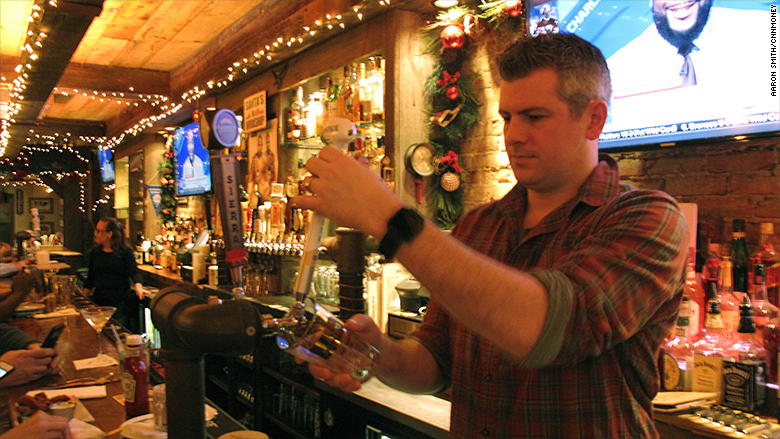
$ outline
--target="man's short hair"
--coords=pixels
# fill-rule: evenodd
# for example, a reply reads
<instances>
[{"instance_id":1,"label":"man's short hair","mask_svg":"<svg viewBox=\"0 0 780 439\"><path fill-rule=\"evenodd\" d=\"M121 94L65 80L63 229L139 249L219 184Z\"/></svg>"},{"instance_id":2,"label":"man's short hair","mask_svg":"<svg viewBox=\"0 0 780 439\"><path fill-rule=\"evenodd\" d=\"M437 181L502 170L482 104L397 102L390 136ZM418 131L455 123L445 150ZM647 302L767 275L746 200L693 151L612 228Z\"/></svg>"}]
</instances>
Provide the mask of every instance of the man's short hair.
<instances>
[{"instance_id":1,"label":"man's short hair","mask_svg":"<svg viewBox=\"0 0 780 439\"><path fill-rule=\"evenodd\" d=\"M592 100L599 99L609 102L612 93L609 69L601 51L590 43L573 34L567 33L554 33L520 39L510 44L498 58L499 70L502 80L510 81L527 77L539 69L552 68L557 72L560 80L559 97L567 104L572 115L579 118Z\"/></svg>"}]
</instances>

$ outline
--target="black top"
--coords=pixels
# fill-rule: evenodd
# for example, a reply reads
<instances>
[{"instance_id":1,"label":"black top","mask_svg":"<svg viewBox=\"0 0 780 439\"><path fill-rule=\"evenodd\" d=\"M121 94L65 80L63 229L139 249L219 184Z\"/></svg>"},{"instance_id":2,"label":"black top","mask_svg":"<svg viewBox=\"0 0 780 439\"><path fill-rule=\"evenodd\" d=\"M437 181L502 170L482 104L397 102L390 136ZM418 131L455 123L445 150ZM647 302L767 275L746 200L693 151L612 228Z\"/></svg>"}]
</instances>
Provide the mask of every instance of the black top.
<instances>
[{"instance_id":1,"label":"black top","mask_svg":"<svg viewBox=\"0 0 780 439\"><path fill-rule=\"evenodd\" d=\"M125 300L135 283L142 283L142 275L136 264L133 252L130 248L125 246L114 252L104 252L101 246L94 249L89 253L88 268L88 276L84 284L84 288L93 290L92 295L93 300L100 305L107 306L115 306Z\"/></svg>"}]
</instances>

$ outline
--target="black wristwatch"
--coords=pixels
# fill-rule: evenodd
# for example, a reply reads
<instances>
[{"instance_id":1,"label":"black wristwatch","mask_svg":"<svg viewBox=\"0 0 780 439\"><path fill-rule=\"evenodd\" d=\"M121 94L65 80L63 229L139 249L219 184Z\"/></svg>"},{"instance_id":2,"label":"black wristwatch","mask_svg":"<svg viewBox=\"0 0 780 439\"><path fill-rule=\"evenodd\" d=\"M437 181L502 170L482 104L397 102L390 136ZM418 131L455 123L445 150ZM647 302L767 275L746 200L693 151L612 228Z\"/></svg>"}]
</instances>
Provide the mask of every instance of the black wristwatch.
<instances>
[{"instance_id":1,"label":"black wristwatch","mask_svg":"<svg viewBox=\"0 0 780 439\"><path fill-rule=\"evenodd\" d=\"M379 250L385 257L388 261L393 259L401 244L411 241L420 234L424 226L424 220L422 216L414 210L409 208L402 208L388 221L386 234L381 241L379 246Z\"/></svg>"},{"instance_id":2,"label":"black wristwatch","mask_svg":"<svg viewBox=\"0 0 780 439\"><path fill-rule=\"evenodd\" d=\"M10 364L3 361L0 361L0 379L1 379L10 373L14 370L14 366Z\"/></svg>"}]
</instances>

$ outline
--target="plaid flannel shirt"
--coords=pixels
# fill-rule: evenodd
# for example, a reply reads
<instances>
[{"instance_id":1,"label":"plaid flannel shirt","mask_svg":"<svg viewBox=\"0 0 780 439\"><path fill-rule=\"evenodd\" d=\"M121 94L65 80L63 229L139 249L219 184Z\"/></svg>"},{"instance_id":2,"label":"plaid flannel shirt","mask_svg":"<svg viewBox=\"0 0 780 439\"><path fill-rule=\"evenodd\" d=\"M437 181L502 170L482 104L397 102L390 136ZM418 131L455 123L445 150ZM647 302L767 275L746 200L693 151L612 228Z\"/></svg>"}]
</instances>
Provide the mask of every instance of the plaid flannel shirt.
<instances>
[{"instance_id":1,"label":"plaid flannel shirt","mask_svg":"<svg viewBox=\"0 0 780 439\"><path fill-rule=\"evenodd\" d=\"M453 236L480 252L510 266L527 271L542 281L549 293L549 309L542 335L530 354L519 363L450 316L434 299L430 305L422 327L415 335L434 355L452 388L451 438L499 437L504 438L657 438L651 402L659 387L658 348L673 327L684 290L684 270L688 239L686 222L674 199L661 191L636 189L620 183L616 162L603 154L599 164L576 195L530 230L522 230L526 191L518 185L503 198L468 213L453 231Z\"/></svg>"}]
</instances>

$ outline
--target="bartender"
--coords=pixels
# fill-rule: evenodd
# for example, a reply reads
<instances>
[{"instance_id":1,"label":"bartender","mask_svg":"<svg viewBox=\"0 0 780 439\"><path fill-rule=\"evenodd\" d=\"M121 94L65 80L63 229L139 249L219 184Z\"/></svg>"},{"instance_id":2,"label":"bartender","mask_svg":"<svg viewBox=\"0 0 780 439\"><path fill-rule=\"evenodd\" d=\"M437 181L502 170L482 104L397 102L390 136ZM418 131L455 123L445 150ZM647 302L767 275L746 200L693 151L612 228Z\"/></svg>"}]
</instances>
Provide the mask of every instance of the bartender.
<instances>
[{"instance_id":1,"label":"bartender","mask_svg":"<svg viewBox=\"0 0 780 439\"><path fill-rule=\"evenodd\" d=\"M470 211L448 235L398 199L372 170L328 146L306 164L313 177L308 188L314 195L294 198L297 207L317 211L341 226L357 228L380 240L380 250L389 260L395 256L431 293L431 302L421 328L406 340L391 340L365 315L354 316L345 325L381 351L377 377L386 384L409 393L436 393L452 389L450 437L621 438L659 437L653 421L652 400L658 390L659 376L655 353L674 325L683 293L687 235L686 222L674 198L660 191L637 189L621 183L616 161L598 150L598 139L606 120L611 92L609 71L600 50L575 35L560 33L516 40L498 58L501 85L499 105L507 156L518 184L502 198ZM361 385L346 374L335 375L310 363L312 375L346 391L355 391Z\"/></svg>"}]
</instances>

